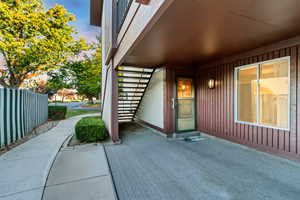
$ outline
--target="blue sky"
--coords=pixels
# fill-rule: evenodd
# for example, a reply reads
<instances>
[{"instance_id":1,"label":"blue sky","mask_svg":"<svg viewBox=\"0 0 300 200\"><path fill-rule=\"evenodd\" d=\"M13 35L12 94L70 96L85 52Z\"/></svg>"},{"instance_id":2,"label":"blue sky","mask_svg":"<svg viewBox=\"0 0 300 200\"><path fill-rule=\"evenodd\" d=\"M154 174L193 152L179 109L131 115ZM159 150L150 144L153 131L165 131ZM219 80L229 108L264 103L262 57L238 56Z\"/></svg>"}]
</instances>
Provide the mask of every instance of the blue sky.
<instances>
[{"instance_id":1,"label":"blue sky","mask_svg":"<svg viewBox=\"0 0 300 200\"><path fill-rule=\"evenodd\" d=\"M83 36L89 42L95 41L97 35L100 35L101 30L99 27L91 26L89 25L90 19L90 0L44 0L46 8L52 7L53 5L58 4L63 5L69 12L73 13L76 17L76 21L75 21L70 24L74 25L78 33L78 36Z\"/></svg>"}]
</instances>

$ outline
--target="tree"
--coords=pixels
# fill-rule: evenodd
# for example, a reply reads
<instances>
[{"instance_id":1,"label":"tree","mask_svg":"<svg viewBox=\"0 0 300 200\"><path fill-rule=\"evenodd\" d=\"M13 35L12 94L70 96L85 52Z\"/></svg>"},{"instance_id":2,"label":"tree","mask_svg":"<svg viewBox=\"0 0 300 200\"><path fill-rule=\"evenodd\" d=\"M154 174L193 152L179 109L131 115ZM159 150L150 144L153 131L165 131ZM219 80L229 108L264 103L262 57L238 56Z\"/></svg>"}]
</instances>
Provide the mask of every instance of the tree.
<instances>
[{"instance_id":1,"label":"tree","mask_svg":"<svg viewBox=\"0 0 300 200\"><path fill-rule=\"evenodd\" d=\"M98 98L101 91L101 73L102 69L101 64L102 64L101 49L101 43L98 37L98 43L93 44L93 52L88 53L90 54L81 55L81 60L74 61L70 61L59 69L48 72L49 79L47 84L47 88L52 88L52 91L58 92L59 90L71 88L76 89L78 95L88 98L91 103L94 97Z\"/></svg>"},{"instance_id":2,"label":"tree","mask_svg":"<svg viewBox=\"0 0 300 200\"><path fill-rule=\"evenodd\" d=\"M48 94L50 91L48 87L47 89L47 81L45 80L31 80L33 81L29 81L31 82L27 84L26 88L27 88L32 91L35 92L43 94Z\"/></svg>"},{"instance_id":3,"label":"tree","mask_svg":"<svg viewBox=\"0 0 300 200\"><path fill-rule=\"evenodd\" d=\"M69 74L68 70L62 67L58 70L56 70L48 72L48 76L49 78L47 82L45 87L48 89L51 94L55 94L56 93L60 90L71 88L71 78Z\"/></svg>"},{"instance_id":4,"label":"tree","mask_svg":"<svg viewBox=\"0 0 300 200\"><path fill-rule=\"evenodd\" d=\"M97 65L95 61L90 59L88 59L82 62L75 62L71 64L67 67L72 71L74 88L76 88L78 94L84 96L89 99L90 102L93 102L93 98L98 97L101 91L101 83L100 79L101 73L101 65Z\"/></svg>"},{"instance_id":5,"label":"tree","mask_svg":"<svg viewBox=\"0 0 300 200\"><path fill-rule=\"evenodd\" d=\"M101 90L101 81L102 63L101 40L98 36L97 39L97 43L93 44L93 53L84 56L85 59L81 61L71 62L67 65L63 67L66 69L64 70L69 71L71 77L73 88L77 89L77 94L85 97L89 99L90 102L93 102L93 98L98 98L100 94Z\"/></svg>"},{"instance_id":6,"label":"tree","mask_svg":"<svg viewBox=\"0 0 300 200\"><path fill-rule=\"evenodd\" d=\"M64 99L67 98L72 99L70 100L75 100L75 94L77 94L73 91L68 89L61 89L63 90L59 90L57 93L60 97L61 95L61 101L64 102Z\"/></svg>"},{"instance_id":7,"label":"tree","mask_svg":"<svg viewBox=\"0 0 300 200\"><path fill-rule=\"evenodd\" d=\"M83 39L75 40L73 36L75 32L74 28L68 23L75 20L74 15L68 12L63 6L57 5L45 11L42 0L0 0L0 52L5 62L4 66L0 66L0 83L3 87L18 88L27 77L40 71L47 71L60 66L66 61L73 56L84 50L88 49L88 46Z\"/></svg>"}]
</instances>

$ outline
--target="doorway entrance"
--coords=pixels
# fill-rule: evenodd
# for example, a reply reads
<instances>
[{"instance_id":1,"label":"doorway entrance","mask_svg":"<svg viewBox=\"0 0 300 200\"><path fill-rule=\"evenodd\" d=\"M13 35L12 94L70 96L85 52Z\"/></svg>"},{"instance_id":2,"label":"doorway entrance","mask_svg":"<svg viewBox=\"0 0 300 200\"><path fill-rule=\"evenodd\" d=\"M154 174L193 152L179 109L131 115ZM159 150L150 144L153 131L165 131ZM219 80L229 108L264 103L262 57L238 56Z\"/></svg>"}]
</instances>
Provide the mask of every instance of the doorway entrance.
<instances>
[{"instance_id":1,"label":"doorway entrance","mask_svg":"<svg viewBox=\"0 0 300 200\"><path fill-rule=\"evenodd\" d=\"M190 131L194 131L196 129L195 110L195 93L194 80L191 78L182 77L178 77L176 80L176 115L175 120L176 128L176 132Z\"/></svg>"}]
</instances>

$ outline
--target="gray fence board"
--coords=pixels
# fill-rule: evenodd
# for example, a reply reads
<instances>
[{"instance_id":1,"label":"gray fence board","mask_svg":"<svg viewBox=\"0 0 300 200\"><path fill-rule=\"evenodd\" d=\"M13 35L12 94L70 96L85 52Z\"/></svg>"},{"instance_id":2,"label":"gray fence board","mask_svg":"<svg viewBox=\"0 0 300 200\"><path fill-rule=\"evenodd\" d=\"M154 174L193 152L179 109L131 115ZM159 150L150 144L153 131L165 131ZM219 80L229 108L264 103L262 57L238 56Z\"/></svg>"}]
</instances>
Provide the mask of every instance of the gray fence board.
<instances>
[{"instance_id":1,"label":"gray fence board","mask_svg":"<svg viewBox=\"0 0 300 200\"><path fill-rule=\"evenodd\" d=\"M0 147L6 146L24 137L28 133L38 126L47 121L48 117L48 96L40 94L34 93L28 90L18 89L14 89L0 88Z\"/></svg>"}]
</instances>

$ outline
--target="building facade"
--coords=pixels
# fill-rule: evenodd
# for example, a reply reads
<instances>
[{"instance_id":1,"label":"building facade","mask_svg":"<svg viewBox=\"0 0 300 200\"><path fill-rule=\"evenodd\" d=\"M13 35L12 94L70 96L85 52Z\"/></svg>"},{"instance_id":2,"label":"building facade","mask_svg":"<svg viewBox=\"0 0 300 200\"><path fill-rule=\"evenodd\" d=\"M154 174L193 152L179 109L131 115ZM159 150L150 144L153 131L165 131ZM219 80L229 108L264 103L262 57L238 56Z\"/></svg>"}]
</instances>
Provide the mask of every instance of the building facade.
<instances>
[{"instance_id":1,"label":"building facade","mask_svg":"<svg viewBox=\"0 0 300 200\"><path fill-rule=\"evenodd\" d=\"M158 130L167 136L195 130L293 159L300 159L300 97L299 77L300 24L299 1L295 0L286 1L250 0L243 1L235 0L226 1L210 0L116 0L108 1L92 0L91 15L91 23L102 27L103 57L102 87L103 118L114 141L119 141L119 123L129 121L137 121Z\"/></svg>"}]
</instances>

